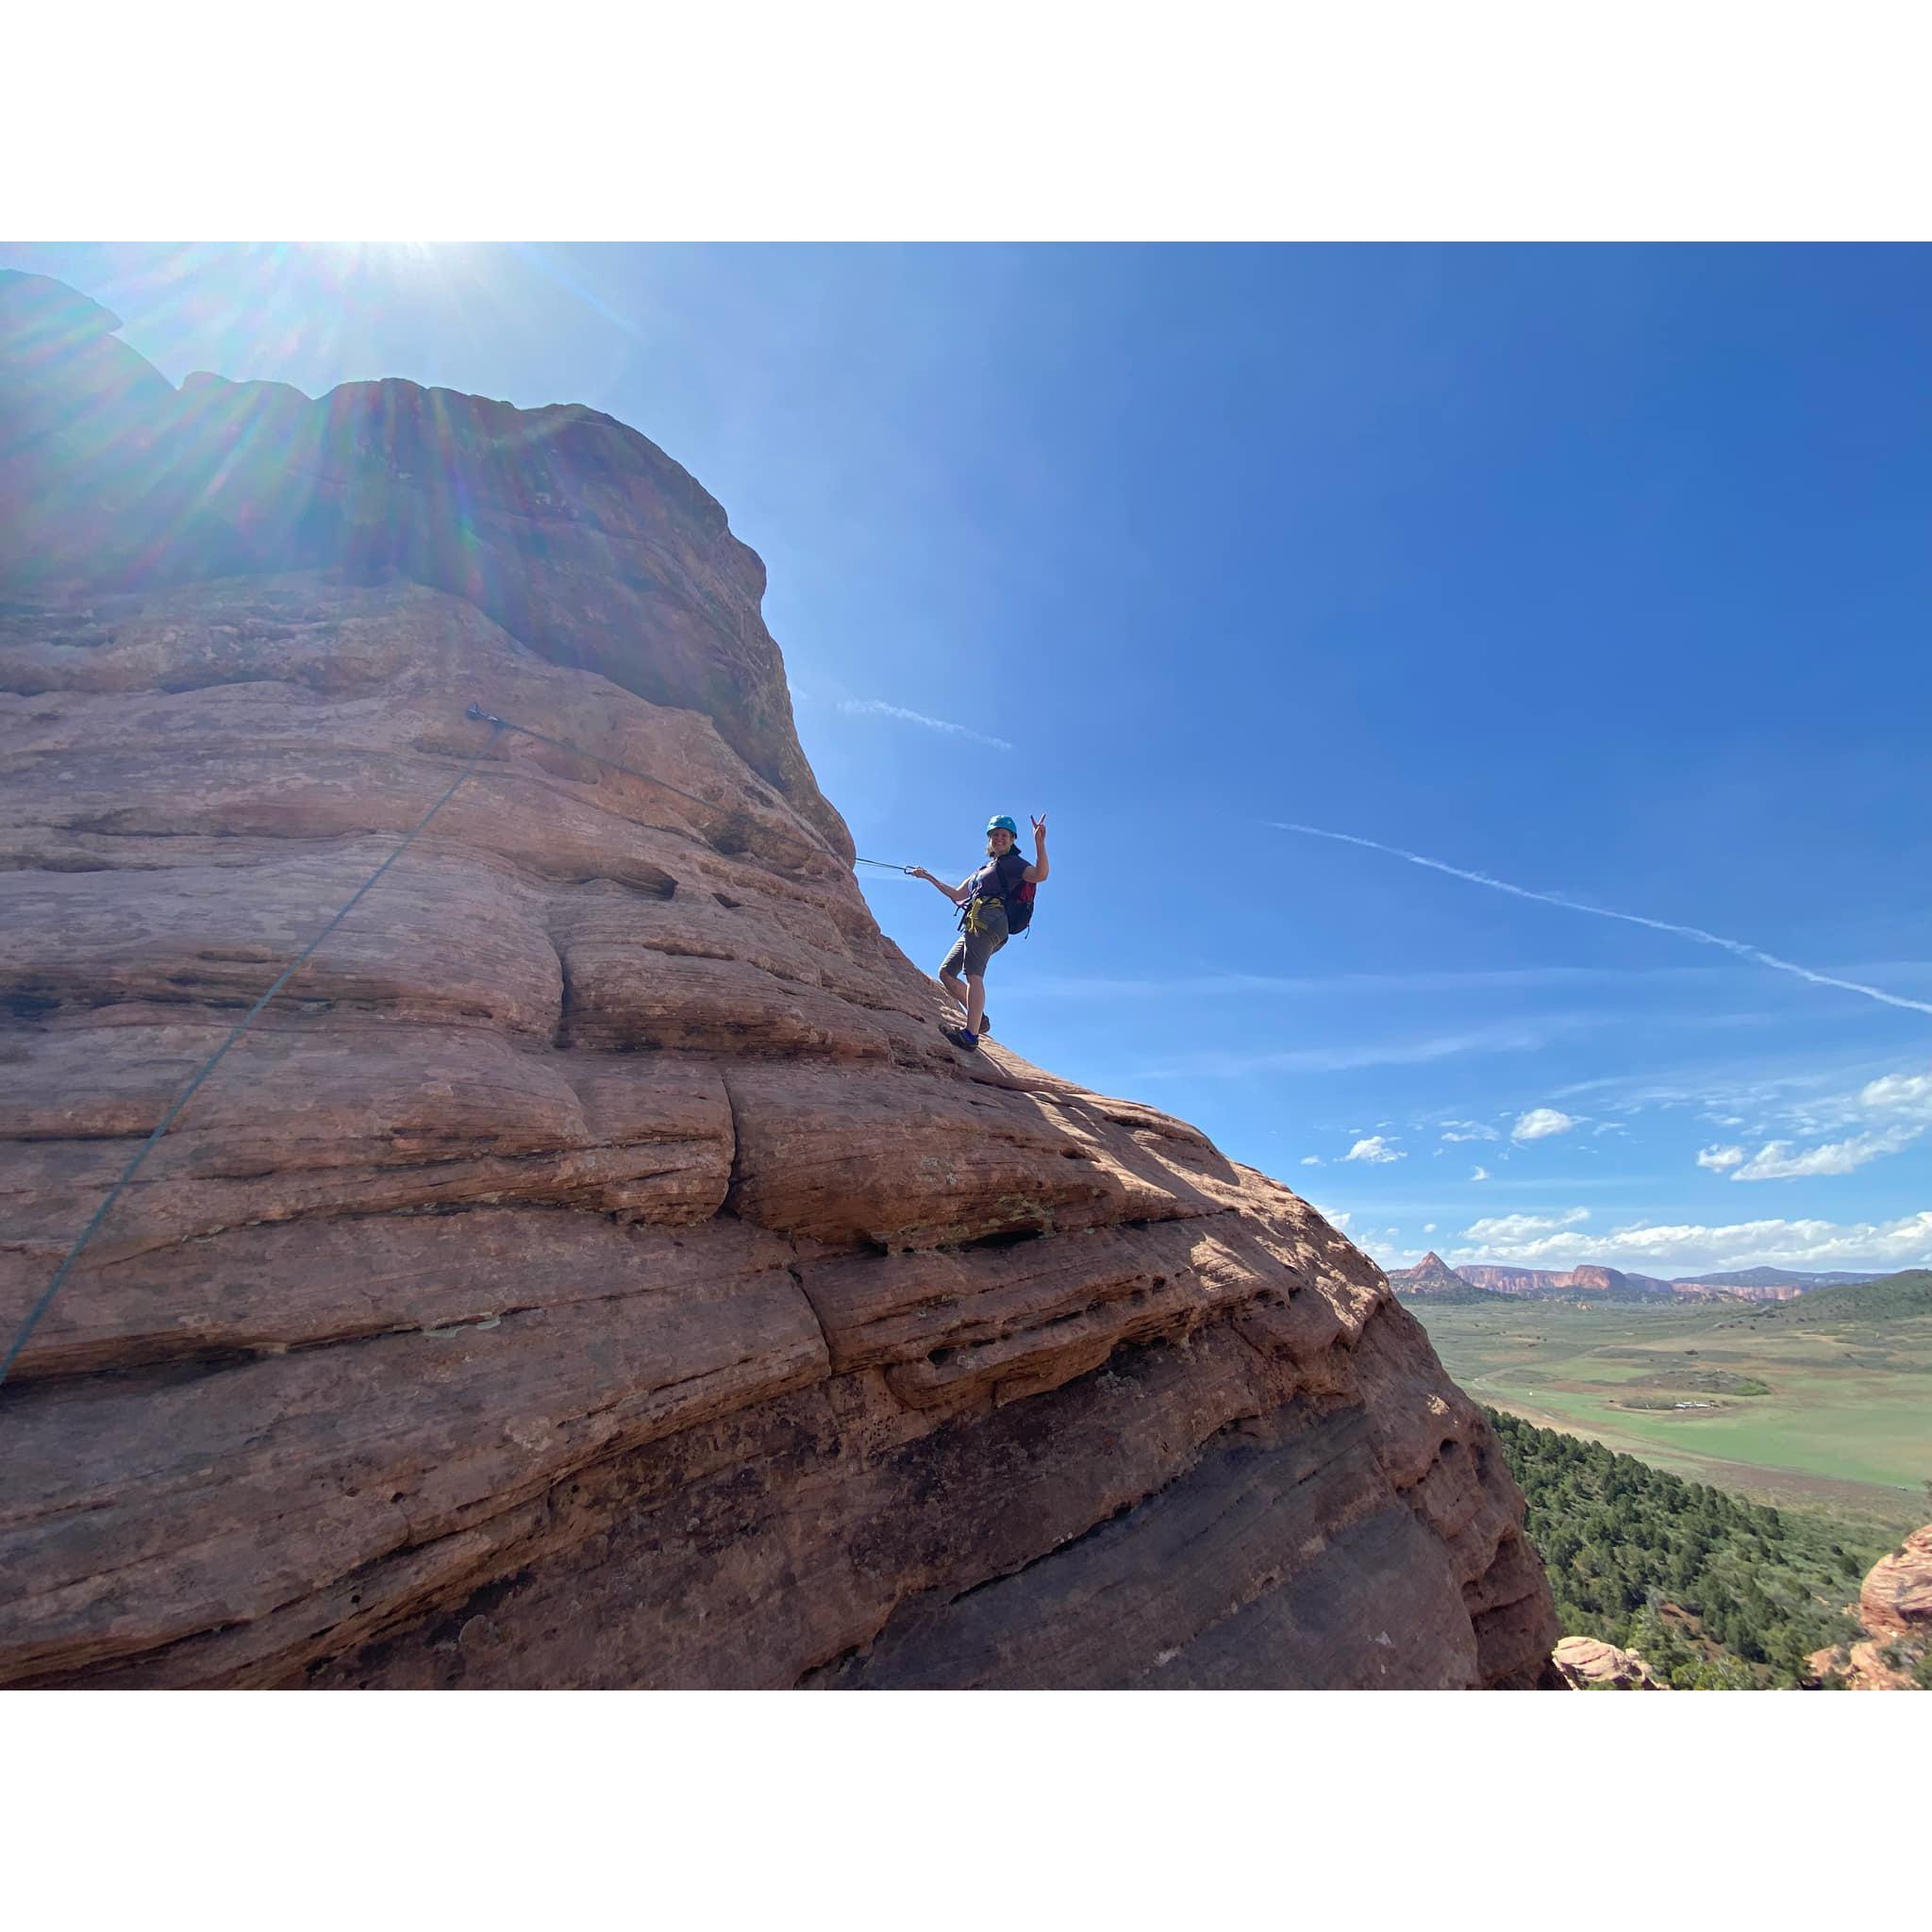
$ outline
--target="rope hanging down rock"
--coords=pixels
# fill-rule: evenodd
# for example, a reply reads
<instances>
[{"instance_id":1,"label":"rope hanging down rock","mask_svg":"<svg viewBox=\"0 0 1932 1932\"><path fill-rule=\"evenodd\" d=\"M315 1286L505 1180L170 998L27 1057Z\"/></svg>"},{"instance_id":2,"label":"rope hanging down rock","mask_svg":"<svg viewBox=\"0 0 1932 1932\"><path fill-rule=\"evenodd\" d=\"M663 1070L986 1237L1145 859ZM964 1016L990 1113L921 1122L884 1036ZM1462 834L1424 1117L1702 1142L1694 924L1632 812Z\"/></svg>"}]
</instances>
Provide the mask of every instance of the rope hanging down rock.
<instances>
[{"instance_id":1,"label":"rope hanging down rock","mask_svg":"<svg viewBox=\"0 0 1932 1932\"><path fill-rule=\"evenodd\" d=\"M413 828L272 983L175 1097L73 1244L47 1287L20 1325L0 1366L1 1385L81 1255L151 1151L216 1067L275 997L438 815L494 745L504 726L492 720L491 734L448 788Z\"/></svg>"},{"instance_id":2,"label":"rope hanging down rock","mask_svg":"<svg viewBox=\"0 0 1932 1932\"><path fill-rule=\"evenodd\" d=\"M450 801L507 731L527 736L658 787L711 813L724 808L652 774L567 741L488 712L473 700L463 715L491 726L488 738L425 816L274 981L179 1092L81 1231L46 1288L19 1326L0 1366L1 1386L81 1255L157 1143L226 1055L275 996ZM833 857L815 841L766 827L767 834L823 858ZM859 858L858 862L909 874L913 868Z\"/></svg>"}]
</instances>

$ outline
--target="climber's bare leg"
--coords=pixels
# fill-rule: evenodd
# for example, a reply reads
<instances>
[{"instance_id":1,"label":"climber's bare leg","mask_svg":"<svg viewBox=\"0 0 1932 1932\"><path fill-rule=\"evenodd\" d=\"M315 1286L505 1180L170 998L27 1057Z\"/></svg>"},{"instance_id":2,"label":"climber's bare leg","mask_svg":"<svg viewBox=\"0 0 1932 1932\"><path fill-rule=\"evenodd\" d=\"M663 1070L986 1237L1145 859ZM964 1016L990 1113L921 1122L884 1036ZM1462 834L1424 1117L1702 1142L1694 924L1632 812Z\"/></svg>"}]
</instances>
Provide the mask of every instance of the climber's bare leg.
<instances>
[{"instance_id":1,"label":"climber's bare leg","mask_svg":"<svg viewBox=\"0 0 1932 1932\"><path fill-rule=\"evenodd\" d=\"M953 975L941 974L941 983L947 993L964 1009L971 1013L968 985ZM981 996L981 1008L984 1004L982 982Z\"/></svg>"},{"instance_id":2,"label":"climber's bare leg","mask_svg":"<svg viewBox=\"0 0 1932 1932\"><path fill-rule=\"evenodd\" d=\"M967 1030L975 1036L979 1034L986 1003L984 975L968 974L966 985L969 995L964 1002L967 1015L966 1022Z\"/></svg>"}]
</instances>

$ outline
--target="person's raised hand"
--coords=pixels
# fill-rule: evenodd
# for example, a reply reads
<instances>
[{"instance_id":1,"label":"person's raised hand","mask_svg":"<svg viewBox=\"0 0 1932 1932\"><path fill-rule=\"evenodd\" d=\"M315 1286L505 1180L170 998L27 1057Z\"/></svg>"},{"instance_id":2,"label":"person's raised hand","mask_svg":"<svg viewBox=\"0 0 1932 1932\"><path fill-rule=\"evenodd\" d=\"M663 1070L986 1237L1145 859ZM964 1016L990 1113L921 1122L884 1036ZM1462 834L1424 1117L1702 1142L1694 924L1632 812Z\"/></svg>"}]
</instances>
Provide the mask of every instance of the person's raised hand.
<instances>
[{"instance_id":1,"label":"person's raised hand","mask_svg":"<svg viewBox=\"0 0 1932 1932\"><path fill-rule=\"evenodd\" d=\"M1044 815L1031 817L1031 822L1036 839L1043 839L1046 831L1046 824Z\"/></svg>"},{"instance_id":2,"label":"person's raised hand","mask_svg":"<svg viewBox=\"0 0 1932 1932\"><path fill-rule=\"evenodd\" d=\"M910 875L923 880L930 881L932 876L927 870L923 867L915 866L908 869Z\"/></svg>"}]
</instances>

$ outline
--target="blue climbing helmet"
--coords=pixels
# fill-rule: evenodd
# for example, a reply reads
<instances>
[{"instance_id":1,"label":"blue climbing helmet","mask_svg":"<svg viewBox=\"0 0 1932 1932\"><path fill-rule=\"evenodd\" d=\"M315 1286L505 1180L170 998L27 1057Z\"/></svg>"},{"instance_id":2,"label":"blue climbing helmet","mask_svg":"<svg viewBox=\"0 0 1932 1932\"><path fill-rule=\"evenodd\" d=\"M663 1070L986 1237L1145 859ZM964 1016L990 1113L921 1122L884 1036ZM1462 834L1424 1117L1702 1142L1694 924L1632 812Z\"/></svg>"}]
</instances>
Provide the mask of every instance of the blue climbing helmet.
<instances>
[{"instance_id":1,"label":"blue climbing helmet","mask_svg":"<svg viewBox=\"0 0 1932 1932\"><path fill-rule=\"evenodd\" d=\"M1013 818L1008 815L1001 814L991 819L986 829L989 836L995 830L1004 830L1018 839L1018 826Z\"/></svg>"}]
</instances>

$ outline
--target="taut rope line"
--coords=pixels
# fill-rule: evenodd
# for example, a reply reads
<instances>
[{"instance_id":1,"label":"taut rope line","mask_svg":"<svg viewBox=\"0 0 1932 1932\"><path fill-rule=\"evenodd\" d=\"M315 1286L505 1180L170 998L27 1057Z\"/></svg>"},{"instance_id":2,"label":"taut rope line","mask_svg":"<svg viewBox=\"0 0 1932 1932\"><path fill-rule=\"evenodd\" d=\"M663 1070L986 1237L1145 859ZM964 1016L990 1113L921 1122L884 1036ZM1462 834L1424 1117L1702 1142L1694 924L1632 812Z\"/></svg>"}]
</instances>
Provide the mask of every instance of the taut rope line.
<instances>
[{"instance_id":1,"label":"taut rope line","mask_svg":"<svg viewBox=\"0 0 1932 1932\"><path fill-rule=\"evenodd\" d=\"M229 1051L243 1036L269 1004L445 807L507 731L527 736L657 786L709 813L727 812L733 808L700 797L659 777L567 741L487 712L475 700L466 708L465 718L490 725L488 738L428 811L266 990L176 1095L70 1248L48 1285L23 1320L0 1365L1 1385L84 1251L149 1154ZM768 826L760 831L825 859L835 857L819 843ZM910 874L913 868L860 858L854 862Z\"/></svg>"},{"instance_id":2,"label":"taut rope line","mask_svg":"<svg viewBox=\"0 0 1932 1932\"><path fill-rule=\"evenodd\" d=\"M493 719L488 739L424 817L272 983L175 1097L69 1250L47 1287L23 1321L0 1366L1 1385L88 1244L156 1144L231 1048L245 1034L271 1001L438 815L494 745L504 726Z\"/></svg>"}]
</instances>

